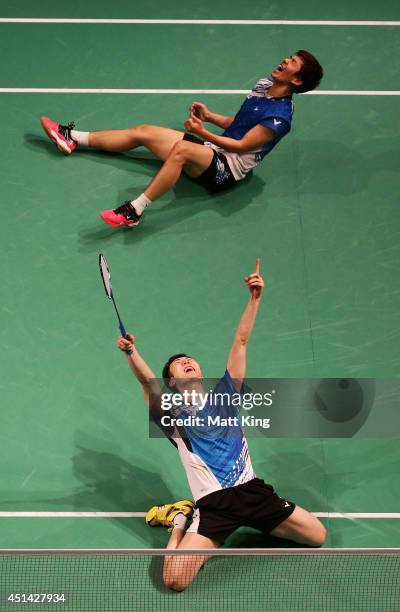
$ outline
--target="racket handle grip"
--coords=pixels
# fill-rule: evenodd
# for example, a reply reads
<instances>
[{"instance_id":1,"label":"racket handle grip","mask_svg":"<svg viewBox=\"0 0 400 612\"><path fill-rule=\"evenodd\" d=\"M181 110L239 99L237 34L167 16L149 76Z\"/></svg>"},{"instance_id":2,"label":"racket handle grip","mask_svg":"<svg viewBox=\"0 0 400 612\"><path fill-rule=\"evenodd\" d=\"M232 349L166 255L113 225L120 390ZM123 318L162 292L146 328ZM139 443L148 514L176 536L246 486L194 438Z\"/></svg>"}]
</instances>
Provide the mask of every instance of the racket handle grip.
<instances>
[{"instance_id":1,"label":"racket handle grip","mask_svg":"<svg viewBox=\"0 0 400 612\"><path fill-rule=\"evenodd\" d=\"M119 321L119 327L121 335L126 339L127 339L127 333L122 321L120 319ZM133 354L133 352L131 349L130 351L126 351L126 352L129 356Z\"/></svg>"}]
</instances>

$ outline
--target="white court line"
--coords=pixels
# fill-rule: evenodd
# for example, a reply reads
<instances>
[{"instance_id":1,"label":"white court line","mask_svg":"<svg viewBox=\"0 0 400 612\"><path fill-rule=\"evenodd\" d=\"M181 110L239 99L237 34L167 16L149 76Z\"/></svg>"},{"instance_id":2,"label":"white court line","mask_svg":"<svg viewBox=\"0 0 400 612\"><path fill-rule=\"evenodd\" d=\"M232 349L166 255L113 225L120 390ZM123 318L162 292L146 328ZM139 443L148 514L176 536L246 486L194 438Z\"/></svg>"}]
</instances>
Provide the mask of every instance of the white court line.
<instances>
[{"instance_id":1,"label":"white court line","mask_svg":"<svg viewBox=\"0 0 400 612\"><path fill-rule=\"evenodd\" d=\"M249 94L250 90L223 89L219 90L211 89L128 89L90 88L28 88L0 88L0 93L41 93L80 94L179 94L208 94L231 95L236 94L245 95ZM321 95L376 96L400 96L400 90L314 90L300 95Z\"/></svg>"},{"instance_id":2,"label":"white court line","mask_svg":"<svg viewBox=\"0 0 400 612\"><path fill-rule=\"evenodd\" d=\"M23 511L2 511L0 514L0 518L132 518L145 517L147 512L75 512L51 511L47 512Z\"/></svg>"},{"instance_id":3,"label":"white court line","mask_svg":"<svg viewBox=\"0 0 400 612\"><path fill-rule=\"evenodd\" d=\"M146 516L146 512L69 512L57 511L53 512L17 511L0 511L0 518L137 518ZM349 513L327 512L313 512L312 514L317 517L324 518L367 519L400 519L400 513Z\"/></svg>"},{"instance_id":4,"label":"white court line","mask_svg":"<svg viewBox=\"0 0 400 612\"><path fill-rule=\"evenodd\" d=\"M327 512L313 512L314 516L318 517L327 518L340 518L355 519L359 518L368 519L400 519L400 513L349 513Z\"/></svg>"},{"instance_id":5,"label":"white court line","mask_svg":"<svg viewBox=\"0 0 400 612\"><path fill-rule=\"evenodd\" d=\"M89 19L63 18L0 18L0 23L42 23L95 24L154 24L161 25L165 24L186 25L293 25L316 26L400 26L400 21L381 21L359 20L219 20L215 19L211 20L203 19L196 20L186 19Z\"/></svg>"}]
</instances>

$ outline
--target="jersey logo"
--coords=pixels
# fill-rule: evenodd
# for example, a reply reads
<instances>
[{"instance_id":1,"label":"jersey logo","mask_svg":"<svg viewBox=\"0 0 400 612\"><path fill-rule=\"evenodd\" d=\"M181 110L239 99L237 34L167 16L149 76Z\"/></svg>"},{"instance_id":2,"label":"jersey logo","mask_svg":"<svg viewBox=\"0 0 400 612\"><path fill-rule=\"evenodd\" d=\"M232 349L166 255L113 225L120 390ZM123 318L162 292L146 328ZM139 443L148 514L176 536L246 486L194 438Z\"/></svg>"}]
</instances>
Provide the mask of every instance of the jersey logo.
<instances>
[{"instance_id":1,"label":"jersey logo","mask_svg":"<svg viewBox=\"0 0 400 612\"><path fill-rule=\"evenodd\" d=\"M279 125L283 122L277 120L277 119L274 118L274 125Z\"/></svg>"},{"instance_id":2,"label":"jersey logo","mask_svg":"<svg viewBox=\"0 0 400 612\"><path fill-rule=\"evenodd\" d=\"M254 111L258 111L260 109L256 106L254 109Z\"/></svg>"}]
</instances>

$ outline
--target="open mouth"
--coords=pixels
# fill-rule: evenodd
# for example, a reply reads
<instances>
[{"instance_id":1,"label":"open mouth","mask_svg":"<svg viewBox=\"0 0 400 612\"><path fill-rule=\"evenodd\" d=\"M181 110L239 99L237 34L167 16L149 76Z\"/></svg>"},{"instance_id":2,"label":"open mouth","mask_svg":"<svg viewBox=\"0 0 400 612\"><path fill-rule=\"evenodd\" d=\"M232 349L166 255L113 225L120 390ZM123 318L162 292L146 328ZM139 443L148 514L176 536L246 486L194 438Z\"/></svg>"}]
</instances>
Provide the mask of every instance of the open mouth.
<instances>
[{"instance_id":1,"label":"open mouth","mask_svg":"<svg viewBox=\"0 0 400 612\"><path fill-rule=\"evenodd\" d=\"M186 366L184 369L185 375L186 373L195 372L195 369L191 366Z\"/></svg>"}]
</instances>

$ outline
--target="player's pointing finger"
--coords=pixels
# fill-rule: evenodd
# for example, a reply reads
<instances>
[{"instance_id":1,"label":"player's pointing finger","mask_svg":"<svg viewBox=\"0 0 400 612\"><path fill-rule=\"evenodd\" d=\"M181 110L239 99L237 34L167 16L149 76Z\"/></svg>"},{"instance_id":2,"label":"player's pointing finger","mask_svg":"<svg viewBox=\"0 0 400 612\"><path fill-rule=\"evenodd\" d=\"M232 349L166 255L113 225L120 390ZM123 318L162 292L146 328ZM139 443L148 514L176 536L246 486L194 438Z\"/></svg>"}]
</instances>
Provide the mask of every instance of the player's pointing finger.
<instances>
[{"instance_id":1,"label":"player's pointing finger","mask_svg":"<svg viewBox=\"0 0 400 612\"><path fill-rule=\"evenodd\" d=\"M260 260L258 257L256 260L255 274L259 274L260 272Z\"/></svg>"}]
</instances>

